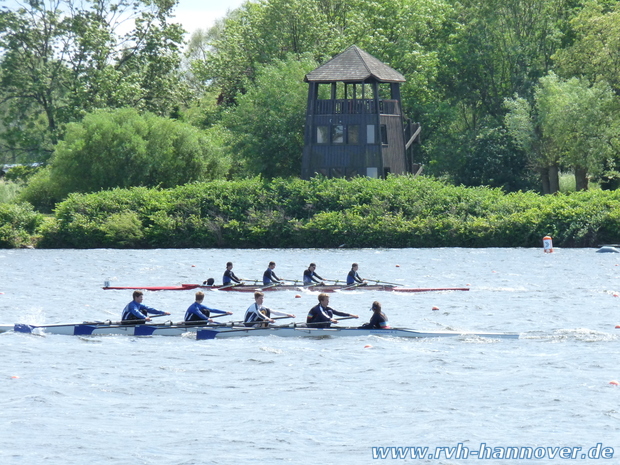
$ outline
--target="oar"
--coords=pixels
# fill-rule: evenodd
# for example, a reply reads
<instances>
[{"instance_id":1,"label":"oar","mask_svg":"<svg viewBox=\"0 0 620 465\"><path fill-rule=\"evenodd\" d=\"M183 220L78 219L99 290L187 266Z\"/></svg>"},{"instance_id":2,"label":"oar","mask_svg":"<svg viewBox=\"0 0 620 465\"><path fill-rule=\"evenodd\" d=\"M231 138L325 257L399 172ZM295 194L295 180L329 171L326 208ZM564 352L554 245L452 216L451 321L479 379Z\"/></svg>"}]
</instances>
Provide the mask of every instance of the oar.
<instances>
[{"instance_id":1,"label":"oar","mask_svg":"<svg viewBox=\"0 0 620 465\"><path fill-rule=\"evenodd\" d=\"M289 316L282 316L280 317L274 317L270 319L277 320L282 319L293 318ZM244 324L245 322L246 321L237 320L230 323L235 323ZM258 321L250 322L253 323L260 323L264 322L264 320L262 321L256 320Z\"/></svg>"},{"instance_id":2,"label":"oar","mask_svg":"<svg viewBox=\"0 0 620 465\"><path fill-rule=\"evenodd\" d=\"M144 319L139 319L121 320L120 323L122 325L129 325L146 324L146 318ZM151 315L150 318L156 318L165 316L169 316L168 315L158 314L156 315Z\"/></svg>"},{"instance_id":3,"label":"oar","mask_svg":"<svg viewBox=\"0 0 620 465\"><path fill-rule=\"evenodd\" d=\"M366 283L355 283L351 285L349 285L340 289L341 290L346 290L353 289L359 287L365 286L368 284Z\"/></svg>"},{"instance_id":4,"label":"oar","mask_svg":"<svg viewBox=\"0 0 620 465\"><path fill-rule=\"evenodd\" d=\"M306 326L311 325L323 324L327 323L331 323L331 321L328 321L326 322L305 323L299 323L301 324L305 324ZM344 317L340 318L337 318L334 320L339 321L351 319L356 319L353 317Z\"/></svg>"},{"instance_id":5,"label":"oar","mask_svg":"<svg viewBox=\"0 0 620 465\"><path fill-rule=\"evenodd\" d=\"M403 284L400 284L388 282L372 279L367 279L367 281L372 281L378 284L383 284L397 286L403 286Z\"/></svg>"}]
</instances>

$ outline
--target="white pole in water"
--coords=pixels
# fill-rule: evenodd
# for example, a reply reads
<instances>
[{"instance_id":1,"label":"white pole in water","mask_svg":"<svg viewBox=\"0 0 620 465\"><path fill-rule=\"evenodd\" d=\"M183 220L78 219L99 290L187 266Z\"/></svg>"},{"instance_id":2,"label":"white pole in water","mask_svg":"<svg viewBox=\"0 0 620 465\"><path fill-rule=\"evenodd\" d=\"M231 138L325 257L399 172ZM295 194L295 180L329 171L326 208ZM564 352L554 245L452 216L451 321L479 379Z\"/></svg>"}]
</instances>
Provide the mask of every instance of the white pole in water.
<instances>
[{"instance_id":1,"label":"white pole in water","mask_svg":"<svg viewBox=\"0 0 620 465\"><path fill-rule=\"evenodd\" d=\"M552 253L553 251L553 247L552 238L549 236L545 236L543 239L543 243L544 253Z\"/></svg>"}]
</instances>

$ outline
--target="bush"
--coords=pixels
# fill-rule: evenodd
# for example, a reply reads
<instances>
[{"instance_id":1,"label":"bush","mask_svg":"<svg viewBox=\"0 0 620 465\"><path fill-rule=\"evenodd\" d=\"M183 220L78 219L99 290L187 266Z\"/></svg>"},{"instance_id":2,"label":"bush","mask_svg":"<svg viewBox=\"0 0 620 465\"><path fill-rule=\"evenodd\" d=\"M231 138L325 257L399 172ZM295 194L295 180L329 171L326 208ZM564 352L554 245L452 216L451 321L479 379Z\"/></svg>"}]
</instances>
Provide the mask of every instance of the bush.
<instances>
[{"instance_id":1,"label":"bush","mask_svg":"<svg viewBox=\"0 0 620 465\"><path fill-rule=\"evenodd\" d=\"M4 203L0 205L0 248L8 248L27 247L35 245L36 238L35 232L39 225L43 224L43 215L35 212L31 205L22 203L18 204L8 204Z\"/></svg>"},{"instance_id":2,"label":"bush","mask_svg":"<svg viewBox=\"0 0 620 465\"><path fill-rule=\"evenodd\" d=\"M267 182L258 178L226 182L193 183L172 189L116 189L93 194L73 194L56 208L57 225L47 228L42 245L70 247L340 247L539 247L543 236L551 234L557 247L584 247L620 241L620 193L605 191L578 192L545 197L531 192L504 193L501 189L458 187L430 178L403 176L385 180L358 178L352 180L316 178L308 181L277 179Z\"/></svg>"}]
</instances>

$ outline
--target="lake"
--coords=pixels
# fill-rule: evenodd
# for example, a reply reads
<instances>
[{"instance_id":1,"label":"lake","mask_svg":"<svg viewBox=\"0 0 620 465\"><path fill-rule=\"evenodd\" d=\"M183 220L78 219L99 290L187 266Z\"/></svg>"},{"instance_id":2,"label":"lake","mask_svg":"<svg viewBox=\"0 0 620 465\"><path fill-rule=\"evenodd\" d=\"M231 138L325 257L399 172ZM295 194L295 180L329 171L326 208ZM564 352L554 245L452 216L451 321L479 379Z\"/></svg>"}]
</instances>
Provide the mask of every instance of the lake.
<instances>
[{"instance_id":1,"label":"lake","mask_svg":"<svg viewBox=\"0 0 620 465\"><path fill-rule=\"evenodd\" d=\"M354 325L369 321L371 301L379 300L392 326L426 330L446 329L519 332L520 339L449 338L405 339L374 337L319 339L260 337L198 341L191 337L64 336L0 333L0 453L3 464L148 464L333 464L414 463L439 465L470 463L593 463L617 463L620 455L620 387L609 382L620 381L620 297L620 254L599 254L593 249L558 249L547 255L540 249L326 249L36 250L0 250L0 324L26 323L43 324L118 319L132 292L101 289L105 280L118 287L199 283L212 276L219 284L227 261L233 261L236 275L248 279L260 279L270 260L275 260L277 276L298 280L311 261L323 278L344 280L353 262L359 263L360 276L415 287L471 287L469 292L397 293L359 290L331 294L332 308L361 315ZM295 314L300 322L317 300L317 292L267 292L265 306ZM196 291L145 292L144 304L171 312L173 321L181 320ZM232 312L238 320L253 301L251 293L206 292L205 305ZM510 461L504 453L526 454Z\"/></svg>"}]
</instances>

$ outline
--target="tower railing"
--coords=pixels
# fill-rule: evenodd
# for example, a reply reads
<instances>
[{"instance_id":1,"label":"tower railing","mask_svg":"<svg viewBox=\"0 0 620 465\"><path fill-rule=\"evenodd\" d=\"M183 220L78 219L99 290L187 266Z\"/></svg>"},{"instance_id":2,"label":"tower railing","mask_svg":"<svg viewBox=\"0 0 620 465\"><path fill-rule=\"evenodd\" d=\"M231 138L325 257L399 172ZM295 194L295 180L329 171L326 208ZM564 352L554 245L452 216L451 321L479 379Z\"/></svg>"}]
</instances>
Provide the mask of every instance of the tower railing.
<instances>
[{"instance_id":1,"label":"tower railing","mask_svg":"<svg viewBox=\"0 0 620 465\"><path fill-rule=\"evenodd\" d=\"M315 115L340 114L377 114L375 99L328 99L330 100L315 100ZM400 115L400 109L398 100L378 100L379 110L379 114L390 115Z\"/></svg>"}]
</instances>

